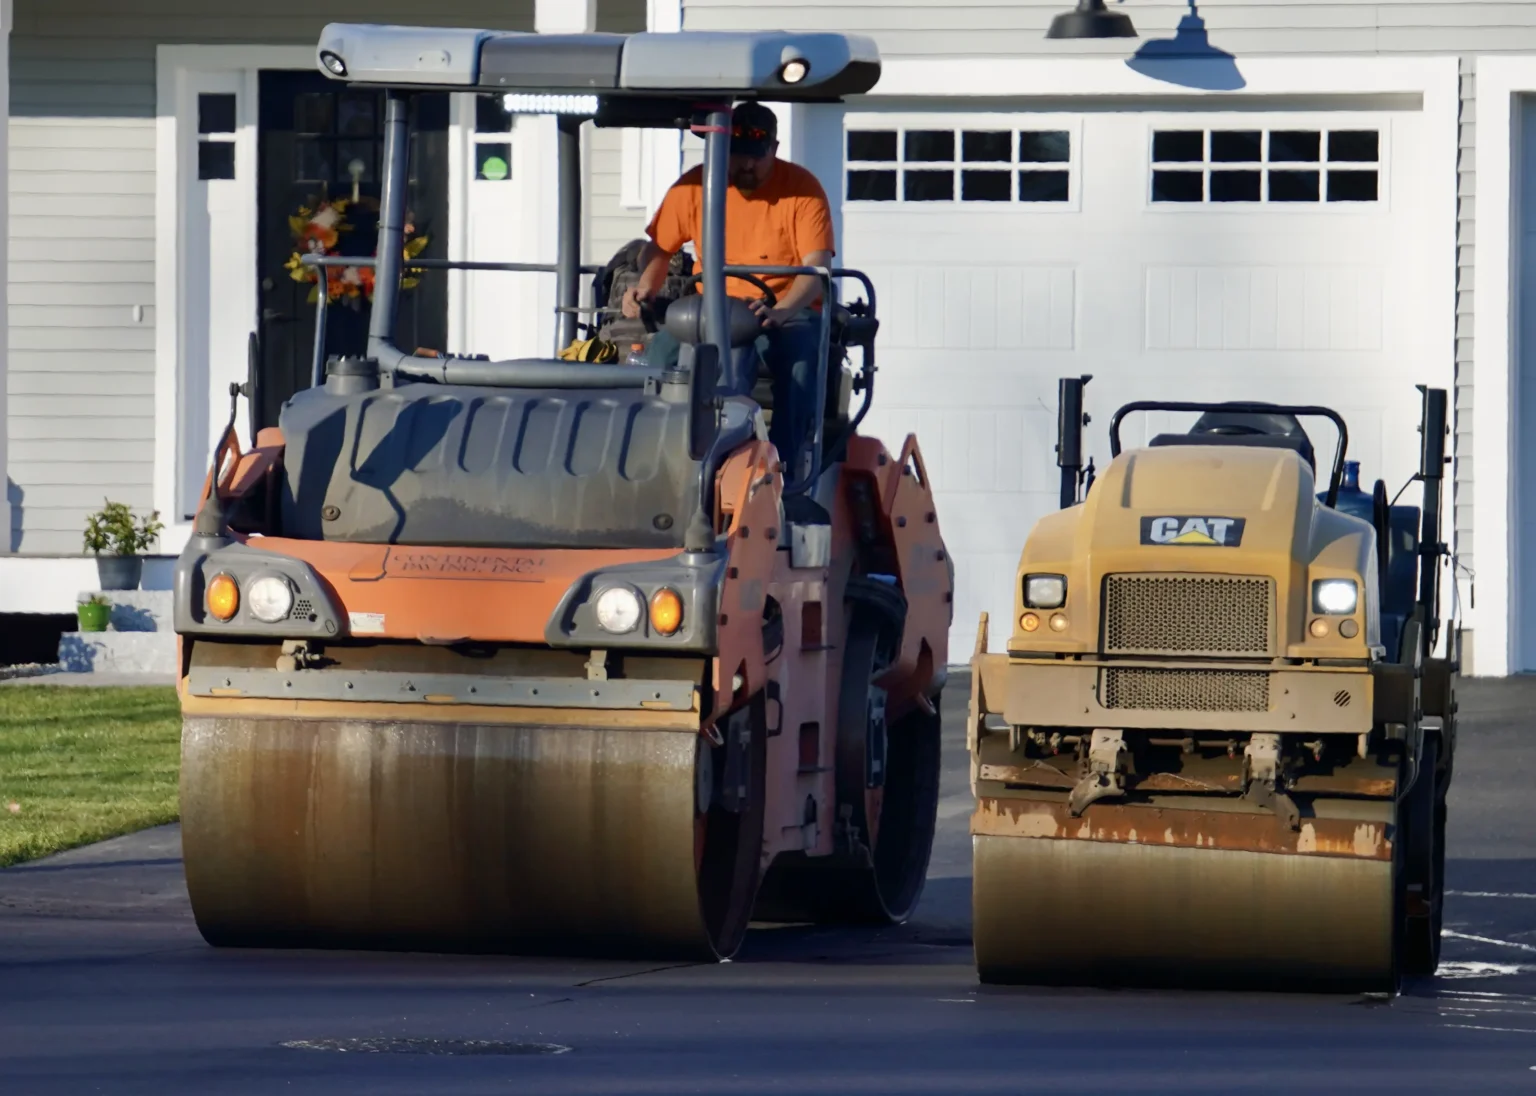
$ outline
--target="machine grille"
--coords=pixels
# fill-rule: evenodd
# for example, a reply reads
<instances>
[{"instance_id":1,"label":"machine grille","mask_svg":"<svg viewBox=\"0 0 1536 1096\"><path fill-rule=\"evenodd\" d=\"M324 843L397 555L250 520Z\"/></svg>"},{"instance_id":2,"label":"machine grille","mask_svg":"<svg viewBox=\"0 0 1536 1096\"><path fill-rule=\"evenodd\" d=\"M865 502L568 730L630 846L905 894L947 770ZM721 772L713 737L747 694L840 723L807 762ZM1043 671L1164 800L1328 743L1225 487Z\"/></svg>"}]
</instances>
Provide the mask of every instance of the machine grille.
<instances>
[{"instance_id":1,"label":"machine grille","mask_svg":"<svg viewBox=\"0 0 1536 1096\"><path fill-rule=\"evenodd\" d=\"M1269 709L1269 674L1265 672L1108 668L1103 673L1103 707L1110 709L1221 712L1261 712Z\"/></svg>"},{"instance_id":2,"label":"machine grille","mask_svg":"<svg viewBox=\"0 0 1536 1096\"><path fill-rule=\"evenodd\" d=\"M1201 575L1111 575L1107 577L1104 616L1104 651L1113 654L1174 654L1269 657L1272 650L1272 583L1268 578Z\"/></svg>"}]
</instances>

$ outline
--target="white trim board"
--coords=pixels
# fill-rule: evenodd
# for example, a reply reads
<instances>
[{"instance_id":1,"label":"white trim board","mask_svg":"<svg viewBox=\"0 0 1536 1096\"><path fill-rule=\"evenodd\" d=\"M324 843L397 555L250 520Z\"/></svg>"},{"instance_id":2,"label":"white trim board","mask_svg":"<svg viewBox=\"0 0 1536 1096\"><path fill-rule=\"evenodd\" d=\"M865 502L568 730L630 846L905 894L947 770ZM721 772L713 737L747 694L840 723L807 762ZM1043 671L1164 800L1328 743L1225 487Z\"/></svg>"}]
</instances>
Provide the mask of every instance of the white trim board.
<instances>
[{"instance_id":1,"label":"white trim board","mask_svg":"<svg viewBox=\"0 0 1536 1096\"><path fill-rule=\"evenodd\" d=\"M157 48L155 426L153 500L167 526L159 541L162 552L178 553L190 535L192 522L183 519L187 481L203 482L204 470L184 468L188 440L221 427L228 411L211 412L229 379L244 380L243 349L237 376L204 378L189 371L206 367L195 348L206 342L206 317L188 306L188 276L194 265L188 252L188 189L196 182L196 148L184 127L196 128L195 86L218 81L218 90L238 89L242 97L236 137L236 180L232 214L240 238L227 241L233 267L239 267L215 292L229 295L252 329L258 322L259 295L257 283L259 71L266 70L312 71L315 62L311 46L230 45L224 46L161 46ZM469 247L473 108L461 101L449 117L449 256L463 259ZM471 340L466 315L472 277L453 271L448 278L449 349ZM552 330L552 288L546 309L542 297L528 294L510 309L523 317L518 330ZM526 222L546 227L552 249L555 195L552 183L524 198ZM554 154L526 137L519 141L520 175L538 181ZM524 242L499 259L537 260L536 245ZM241 413L236 425L245 443L245 416Z\"/></svg>"},{"instance_id":2,"label":"white trim board","mask_svg":"<svg viewBox=\"0 0 1536 1096\"><path fill-rule=\"evenodd\" d=\"M188 313L186 276L188 269L185 196L196 175L195 150L182 126L196 127L196 100L187 98L192 81L223 78L242 91L236 138L236 220L241 222L242 239L230 241L230 247L251 258L234 284L215 287L215 292L233 294L249 303L251 324L255 326L258 297L256 280L258 72L262 69L308 70L314 64L312 47L247 45L197 46L158 46L157 51L156 169L156 276L154 502L167 526L159 541L162 552L179 553L190 534L192 524L182 518L181 480L190 474L183 466L187 430L202 422L203 408L189 408L188 397L199 396L207 403L207 386L186 384L191 325L206 318Z\"/></svg>"},{"instance_id":3,"label":"white trim board","mask_svg":"<svg viewBox=\"0 0 1536 1096\"><path fill-rule=\"evenodd\" d=\"M1524 670L1516 646L1519 641L1517 614L1521 612L1520 578L1515 571L1515 539L1521 532L1513 518L1518 485L1515 464L1520 425L1515 415L1518 375L1516 325L1520 316L1513 293L1519 256L1513 245L1518 197L1515 188L1515 96L1536 92L1536 56L1483 56L1477 62L1476 98L1480 139L1474 152L1478 194L1478 245L1475 258L1474 374L1473 439L1474 465L1473 517L1476 533L1476 571L1483 587L1482 608L1476 611L1476 652L1478 672L1501 675Z\"/></svg>"}]
</instances>

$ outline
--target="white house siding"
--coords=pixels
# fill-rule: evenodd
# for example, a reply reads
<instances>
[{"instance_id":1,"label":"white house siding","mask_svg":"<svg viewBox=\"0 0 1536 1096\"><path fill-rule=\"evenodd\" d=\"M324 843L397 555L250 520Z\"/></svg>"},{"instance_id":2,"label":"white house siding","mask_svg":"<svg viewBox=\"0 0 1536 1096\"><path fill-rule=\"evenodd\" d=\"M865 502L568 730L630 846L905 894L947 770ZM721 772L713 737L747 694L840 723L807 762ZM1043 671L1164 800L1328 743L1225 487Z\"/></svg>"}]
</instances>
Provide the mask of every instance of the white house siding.
<instances>
[{"instance_id":1,"label":"white house siding","mask_svg":"<svg viewBox=\"0 0 1536 1096\"><path fill-rule=\"evenodd\" d=\"M644 210L622 205L622 130L592 128L589 134L586 149L589 184L585 200L586 224L586 262L606 262L618 248L644 231ZM598 30L620 33L644 32L647 22L647 0L602 0L598 7Z\"/></svg>"},{"instance_id":2,"label":"white house siding","mask_svg":"<svg viewBox=\"0 0 1536 1096\"><path fill-rule=\"evenodd\" d=\"M1465 575L1475 572L1471 445L1475 218L1475 83L1477 54L1536 52L1536 5L1478 0L1380 0L1371 4L1342 0L1205 0L1198 5L1213 45L1241 57L1297 54L1460 55L1462 72L1457 265L1455 547ZM766 8L755 0L684 0L684 29L833 29L872 35L885 56L1128 56L1140 42L1169 37L1189 5L1173 0L1145 0L1116 8L1133 17L1140 39L1085 42L1047 40L1044 35L1052 16L1075 6L1067 0L845 0L833 3L793 0Z\"/></svg>"},{"instance_id":3,"label":"white house siding","mask_svg":"<svg viewBox=\"0 0 1536 1096\"><path fill-rule=\"evenodd\" d=\"M345 20L533 29L534 0L449 0L427 6L413 0L270 0L246 6L208 4L205 0L17 0L11 44L9 390L8 488L13 502L11 530L0 536L0 551L37 554L78 553L84 519L107 495L141 509L152 505L154 334L155 53L158 44L305 44L315 41L325 22ZM608 243L630 231L618 204L616 134L595 140L593 230ZM646 0L599 0L598 29L643 30Z\"/></svg>"}]
</instances>

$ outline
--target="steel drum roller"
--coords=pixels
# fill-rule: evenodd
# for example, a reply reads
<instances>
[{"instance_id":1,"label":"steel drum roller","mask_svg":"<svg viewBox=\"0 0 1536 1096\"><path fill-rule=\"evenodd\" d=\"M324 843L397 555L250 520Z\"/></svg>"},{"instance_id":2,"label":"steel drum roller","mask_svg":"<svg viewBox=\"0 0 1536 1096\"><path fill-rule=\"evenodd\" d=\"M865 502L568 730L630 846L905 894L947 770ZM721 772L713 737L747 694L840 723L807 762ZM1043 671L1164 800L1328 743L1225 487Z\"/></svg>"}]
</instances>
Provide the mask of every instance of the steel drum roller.
<instances>
[{"instance_id":1,"label":"steel drum roller","mask_svg":"<svg viewBox=\"0 0 1536 1096\"><path fill-rule=\"evenodd\" d=\"M414 722L381 723L241 717L186 719L183 732L181 792L184 859L194 914L203 936L216 945L401 948L464 951L528 950L711 959L734 951L746 926L760 843L748 815L697 814L697 732Z\"/></svg>"},{"instance_id":2,"label":"steel drum roller","mask_svg":"<svg viewBox=\"0 0 1536 1096\"><path fill-rule=\"evenodd\" d=\"M1393 989L1394 904L1391 860L981 835L974 838L974 947L983 982L1040 984L1233 986L1362 991Z\"/></svg>"}]
</instances>

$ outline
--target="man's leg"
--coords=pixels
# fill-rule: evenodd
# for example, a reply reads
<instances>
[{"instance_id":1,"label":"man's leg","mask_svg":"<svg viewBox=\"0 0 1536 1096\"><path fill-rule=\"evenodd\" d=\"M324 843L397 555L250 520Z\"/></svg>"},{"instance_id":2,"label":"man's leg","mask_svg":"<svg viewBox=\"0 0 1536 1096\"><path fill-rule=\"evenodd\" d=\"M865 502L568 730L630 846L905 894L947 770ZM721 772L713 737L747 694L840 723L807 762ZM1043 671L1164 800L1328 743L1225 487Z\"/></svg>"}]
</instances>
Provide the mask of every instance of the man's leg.
<instances>
[{"instance_id":1,"label":"man's leg","mask_svg":"<svg viewBox=\"0 0 1536 1096\"><path fill-rule=\"evenodd\" d=\"M772 376L774 411L769 440L775 445L786 468L786 479L795 480L805 474L806 447L813 432L821 330L819 317L809 312L768 332L765 360Z\"/></svg>"},{"instance_id":2,"label":"man's leg","mask_svg":"<svg viewBox=\"0 0 1536 1096\"><path fill-rule=\"evenodd\" d=\"M650 366L664 369L676 366L680 351L680 343L664 328L659 328L652 336L646 351L646 361Z\"/></svg>"}]
</instances>

